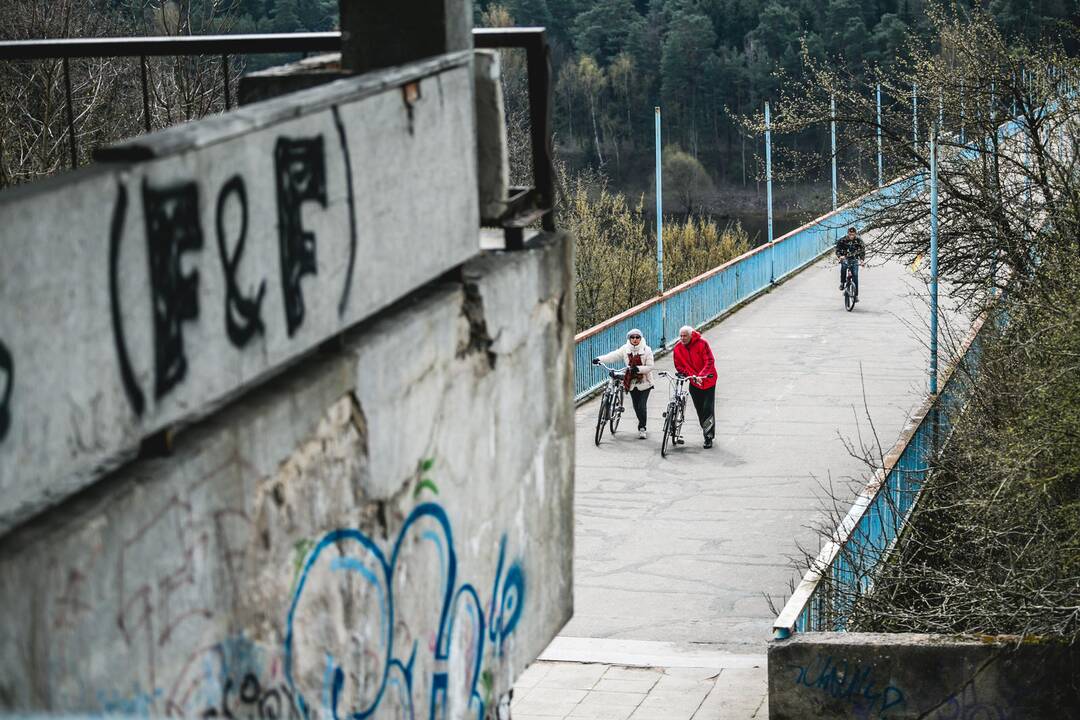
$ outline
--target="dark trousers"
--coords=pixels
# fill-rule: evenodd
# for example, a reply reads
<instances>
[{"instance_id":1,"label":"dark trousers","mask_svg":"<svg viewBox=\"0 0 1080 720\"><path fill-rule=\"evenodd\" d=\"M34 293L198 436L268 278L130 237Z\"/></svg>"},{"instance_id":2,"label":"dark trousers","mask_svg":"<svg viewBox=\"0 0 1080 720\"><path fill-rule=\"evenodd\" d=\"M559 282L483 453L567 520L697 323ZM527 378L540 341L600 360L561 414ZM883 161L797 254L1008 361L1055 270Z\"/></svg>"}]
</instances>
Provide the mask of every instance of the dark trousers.
<instances>
[{"instance_id":1,"label":"dark trousers","mask_svg":"<svg viewBox=\"0 0 1080 720\"><path fill-rule=\"evenodd\" d=\"M646 429L647 413L647 401L652 389L651 387L643 390L637 389L631 389L630 394L634 410L638 420L638 429L642 430Z\"/></svg>"},{"instance_id":2,"label":"dark trousers","mask_svg":"<svg viewBox=\"0 0 1080 720\"><path fill-rule=\"evenodd\" d=\"M845 283L846 277L846 268L850 265L852 272L852 278L856 296L858 295L859 283L859 265L857 261L842 261L840 265L840 282L841 286Z\"/></svg>"},{"instance_id":3,"label":"dark trousers","mask_svg":"<svg viewBox=\"0 0 1080 720\"><path fill-rule=\"evenodd\" d=\"M707 389L700 389L690 384L689 389L690 395L695 407L705 439L711 440L715 434L714 406L715 400L715 385Z\"/></svg>"}]
</instances>

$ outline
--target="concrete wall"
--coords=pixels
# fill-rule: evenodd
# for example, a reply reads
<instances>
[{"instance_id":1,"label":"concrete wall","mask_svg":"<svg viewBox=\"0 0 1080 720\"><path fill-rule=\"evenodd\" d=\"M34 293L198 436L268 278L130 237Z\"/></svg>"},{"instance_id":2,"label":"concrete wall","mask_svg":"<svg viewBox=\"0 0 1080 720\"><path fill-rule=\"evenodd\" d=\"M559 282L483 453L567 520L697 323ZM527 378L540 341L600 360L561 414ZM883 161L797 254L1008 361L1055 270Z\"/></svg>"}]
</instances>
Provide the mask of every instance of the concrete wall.
<instances>
[{"instance_id":1,"label":"concrete wall","mask_svg":"<svg viewBox=\"0 0 1080 720\"><path fill-rule=\"evenodd\" d=\"M479 213L472 53L459 53L335 82L131 140L98 153L100 161L89 169L0 193L0 534L129 460L146 437L204 415L331 337L477 254Z\"/></svg>"},{"instance_id":2,"label":"concrete wall","mask_svg":"<svg viewBox=\"0 0 1080 720\"><path fill-rule=\"evenodd\" d=\"M807 633L770 644L768 654L769 694L769 717L774 720L792 720L876 718L943 720L1068 720L1080 717L1080 648L1008 637L972 638L915 634Z\"/></svg>"},{"instance_id":3,"label":"concrete wall","mask_svg":"<svg viewBox=\"0 0 1080 720\"><path fill-rule=\"evenodd\" d=\"M542 650L571 614L572 502L572 248L565 236L546 236L531 250L482 256L342 337L339 345L270 380L177 436L172 456L136 461L0 539L0 707L6 710L283 717L374 713L373 717L493 717L518 672Z\"/></svg>"}]
</instances>

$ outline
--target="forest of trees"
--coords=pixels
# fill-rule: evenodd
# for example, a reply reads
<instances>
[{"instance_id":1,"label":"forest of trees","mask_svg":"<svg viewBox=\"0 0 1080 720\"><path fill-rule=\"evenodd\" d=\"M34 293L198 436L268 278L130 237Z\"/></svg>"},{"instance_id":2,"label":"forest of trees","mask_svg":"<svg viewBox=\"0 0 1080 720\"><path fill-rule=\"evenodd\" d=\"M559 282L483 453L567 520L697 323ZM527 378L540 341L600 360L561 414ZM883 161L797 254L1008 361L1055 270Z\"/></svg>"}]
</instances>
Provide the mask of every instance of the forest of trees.
<instances>
[{"instance_id":1,"label":"forest of trees","mask_svg":"<svg viewBox=\"0 0 1080 720\"><path fill-rule=\"evenodd\" d=\"M759 110L765 100L776 98L781 75L801 75L803 47L812 59L840 63L857 72L890 71L903 54L908 33L929 36L931 30L923 0L475 0L478 26L493 5L501 5L517 25L543 25L549 28L553 49L556 106L555 121L560 153L574 168L587 164L603 170L615 186L640 190L652 167L654 105L663 107L665 145L678 146L702 163L715 182L744 184L755 180L757 146L739 132L728 111L741 114ZM1074 19L1077 8L1075 0L990 0L986 5L1006 35L1032 39L1048 34L1060 35L1062 22ZM822 132L778 140L820 150L828 140Z\"/></svg>"}]
</instances>

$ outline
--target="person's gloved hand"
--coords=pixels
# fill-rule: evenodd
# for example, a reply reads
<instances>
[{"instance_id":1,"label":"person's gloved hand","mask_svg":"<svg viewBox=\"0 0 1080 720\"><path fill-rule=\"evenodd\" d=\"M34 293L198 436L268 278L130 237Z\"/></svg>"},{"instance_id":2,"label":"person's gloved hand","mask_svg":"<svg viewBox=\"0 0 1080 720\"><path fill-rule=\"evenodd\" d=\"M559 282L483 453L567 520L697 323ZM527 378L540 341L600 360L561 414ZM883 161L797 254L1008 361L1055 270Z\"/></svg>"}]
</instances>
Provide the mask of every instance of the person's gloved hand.
<instances>
[{"instance_id":1,"label":"person's gloved hand","mask_svg":"<svg viewBox=\"0 0 1080 720\"><path fill-rule=\"evenodd\" d=\"M637 366L629 366L629 368L631 376L635 376L639 374L639 370Z\"/></svg>"},{"instance_id":2,"label":"person's gloved hand","mask_svg":"<svg viewBox=\"0 0 1080 720\"><path fill-rule=\"evenodd\" d=\"M591 362L592 362L593 365L599 365L600 363L599 357L594 357Z\"/></svg>"}]
</instances>

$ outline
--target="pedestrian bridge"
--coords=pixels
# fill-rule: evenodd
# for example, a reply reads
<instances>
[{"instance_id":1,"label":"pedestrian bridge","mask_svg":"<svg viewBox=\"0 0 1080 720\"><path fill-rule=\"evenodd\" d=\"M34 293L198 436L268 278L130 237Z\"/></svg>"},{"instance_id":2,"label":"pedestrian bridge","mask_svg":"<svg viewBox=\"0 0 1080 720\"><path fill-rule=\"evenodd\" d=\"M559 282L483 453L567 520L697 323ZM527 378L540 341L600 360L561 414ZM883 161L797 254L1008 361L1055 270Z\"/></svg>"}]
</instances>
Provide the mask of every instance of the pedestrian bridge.
<instances>
[{"instance_id":1,"label":"pedestrian bridge","mask_svg":"<svg viewBox=\"0 0 1080 720\"><path fill-rule=\"evenodd\" d=\"M738 678L722 694L735 717L759 716L766 693L765 654L775 617L803 573L793 562L821 549L820 526L832 530L872 471L861 454L879 458L891 449L927 396L928 299L925 273L899 263L870 258L861 275L861 300L852 313L844 310L831 248L856 213L842 209L577 336L574 616L540 659L624 665L713 668ZM649 403L649 438L639 440L630 407L618 432L593 443L599 400L588 396L604 376L588 360L621 344L629 327L640 327L653 349L659 351L661 333L671 344L681 324L704 325L718 368L715 447L706 451L692 406L687 406L686 443L663 459L658 451L669 382L659 377ZM540 692L524 694L518 709L527 716L545 700ZM659 370L673 368L670 352L657 360Z\"/></svg>"}]
</instances>

